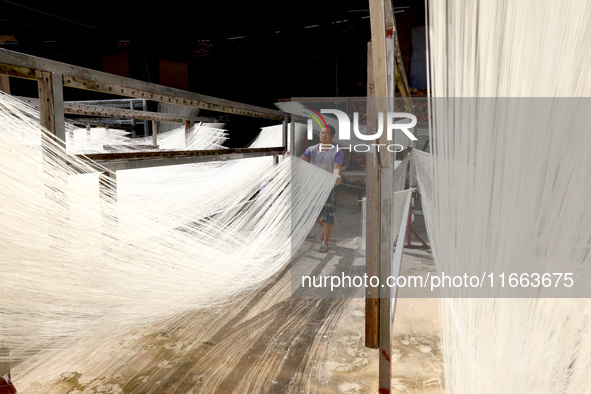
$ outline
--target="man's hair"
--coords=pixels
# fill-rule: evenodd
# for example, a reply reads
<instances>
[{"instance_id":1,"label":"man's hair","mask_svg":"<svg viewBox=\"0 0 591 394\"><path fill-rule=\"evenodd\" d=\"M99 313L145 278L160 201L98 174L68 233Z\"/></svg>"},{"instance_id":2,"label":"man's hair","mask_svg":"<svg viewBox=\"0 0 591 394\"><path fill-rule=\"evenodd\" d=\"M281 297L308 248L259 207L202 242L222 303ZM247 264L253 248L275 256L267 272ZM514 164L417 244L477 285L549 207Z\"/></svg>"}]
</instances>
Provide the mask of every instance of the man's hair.
<instances>
[{"instance_id":1,"label":"man's hair","mask_svg":"<svg viewBox=\"0 0 591 394\"><path fill-rule=\"evenodd\" d=\"M336 129L331 125L327 125L327 127L333 137L336 133Z\"/></svg>"}]
</instances>

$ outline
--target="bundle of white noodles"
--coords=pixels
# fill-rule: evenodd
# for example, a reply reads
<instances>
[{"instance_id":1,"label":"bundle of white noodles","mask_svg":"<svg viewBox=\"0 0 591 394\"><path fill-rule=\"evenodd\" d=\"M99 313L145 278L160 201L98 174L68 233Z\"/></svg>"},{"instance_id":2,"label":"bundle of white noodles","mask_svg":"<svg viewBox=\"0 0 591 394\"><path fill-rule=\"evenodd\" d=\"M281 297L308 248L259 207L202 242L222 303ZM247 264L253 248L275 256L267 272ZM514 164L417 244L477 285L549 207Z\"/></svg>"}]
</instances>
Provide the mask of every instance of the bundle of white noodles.
<instances>
[{"instance_id":1,"label":"bundle of white noodles","mask_svg":"<svg viewBox=\"0 0 591 394\"><path fill-rule=\"evenodd\" d=\"M99 347L93 338L125 331L130 327L156 321L196 308L220 304L243 294L274 274L289 261L292 249L303 242L334 183L334 176L298 159L287 159L274 166L268 158L177 166L160 169L120 171L117 175L116 194L98 165L67 154L38 123L30 109L10 96L2 94L0 100L0 191L3 207L0 211L0 271L3 275L0 290L0 344L9 349L11 361L25 359L42 350L64 348L74 339L86 337L88 349ZM281 124L266 131L280 135Z\"/></svg>"},{"instance_id":2,"label":"bundle of white noodles","mask_svg":"<svg viewBox=\"0 0 591 394\"><path fill-rule=\"evenodd\" d=\"M591 77L591 2L578 0L566 2L530 0L504 2L484 0L452 0L446 2L428 1L429 74L431 94L431 155L415 152L414 156L429 233L438 270L450 275L480 273L493 274L495 281L492 289L489 279L477 294L465 286L448 286L443 292L441 307L446 390L453 393L579 393L591 391L591 306L585 292L576 293L554 274L551 288L533 281L512 282L517 298L506 298L509 274L574 273L575 284L589 283L591 232L591 131L589 127ZM500 277L505 274L505 289L501 289Z\"/></svg>"}]
</instances>

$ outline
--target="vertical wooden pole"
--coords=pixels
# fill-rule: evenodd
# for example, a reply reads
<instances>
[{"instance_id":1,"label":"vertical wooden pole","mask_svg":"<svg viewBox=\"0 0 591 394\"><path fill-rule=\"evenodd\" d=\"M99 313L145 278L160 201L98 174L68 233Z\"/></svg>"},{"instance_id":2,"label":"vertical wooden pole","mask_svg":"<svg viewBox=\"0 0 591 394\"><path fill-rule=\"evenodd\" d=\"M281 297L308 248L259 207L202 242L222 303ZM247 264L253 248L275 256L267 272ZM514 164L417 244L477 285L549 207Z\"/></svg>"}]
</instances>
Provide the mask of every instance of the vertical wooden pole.
<instances>
[{"instance_id":1,"label":"vertical wooden pole","mask_svg":"<svg viewBox=\"0 0 591 394\"><path fill-rule=\"evenodd\" d=\"M38 81L39 108L40 112L40 121L41 125L50 131L54 132L54 111L52 87L52 77L51 73L47 72L42 72L42 79Z\"/></svg>"},{"instance_id":2,"label":"vertical wooden pole","mask_svg":"<svg viewBox=\"0 0 591 394\"><path fill-rule=\"evenodd\" d=\"M53 152L55 148L47 138L41 136L43 164L46 173L45 184L45 195L47 199L47 206L48 212L53 218L51 226L48 230L48 234L59 247L64 247L68 240L68 233L69 207L65 191L68 185L67 175L63 173L57 175L53 173L52 163L55 159ZM40 124L55 136L54 141L65 150L66 146L64 105L63 94L63 81L61 73L42 72L42 79L38 81L38 88L40 111ZM4 369L8 368L7 376L10 377L10 365L7 363ZM16 392L11 390L8 392Z\"/></svg>"},{"instance_id":3,"label":"vertical wooden pole","mask_svg":"<svg viewBox=\"0 0 591 394\"><path fill-rule=\"evenodd\" d=\"M64 110L63 87L62 75L57 73L43 72L42 78L38 83L40 109L41 125L57 136L57 142L65 148L65 119Z\"/></svg>"},{"instance_id":4,"label":"vertical wooden pole","mask_svg":"<svg viewBox=\"0 0 591 394\"><path fill-rule=\"evenodd\" d=\"M393 14L390 1L382 0L369 0L372 41L372 54L375 84L376 107L375 112L383 114L382 121L382 128L383 132L378 142L384 147L389 145L386 132L387 113L393 109L395 74L396 67L394 43L393 39L394 27ZM386 148L379 150L379 175L378 180L380 193L379 214L380 221L379 230L379 263L380 283L385 284L387 279L395 271L393 265L393 257L394 235L392 231L393 193L393 157ZM385 286L380 288L379 313L379 393L391 393L391 338L393 318L395 310L395 301L389 288Z\"/></svg>"},{"instance_id":5,"label":"vertical wooden pole","mask_svg":"<svg viewBox=\"0 0 591 394\"><path fill-rule=\"evenodd\" d=\"M288 117L284 116L282 123L282 134L281 145L286 152L289 150L288 143L290 137L289 135L288 126L289 122ZM275 155L273 157L273 164L276 165L279 163L279 156Z\"/></svg>"},{"instance_id":6,"label":"vertical wooden pole","mask_svg":"<svg viewBox=\"0 0 591 394\"><path fill-rule=\"evenodd\" d=\"M385 0L369 0L372 41L372 53L375 83L374 86L376 101L376 112L383 114L382 128L383 132L379 139L379 143L385 146L389 144L386 131L386 114L388 111L388 69L386 61L386 39L385 8ZM386 168L390 166L390 155L386 148L379 152L381 168Z\"/></svg>"},{"instance_id":7,"label":"vertical wooden pole","mask_svg":"<svg viewBox=\"0 0 591 394\"><path fill-rule=\"evenodd\" d=\"M5 75L0 75L0 91L10 94L10 83L9 76Z\"/></svg>"},{"instance_id":8,"label":"vertical wooden pole","mask_svg":"<svg viewBox=\"0 0 591 394\"><path fill-rule=\"evenodd\" d=\"M136 119L131 119L131 126L132 134L132 138L135 138L136 132L137 123ZM130 100L129 107L130 105L130 110L134 110L134 101L132 100Z\"/></svg>"},{"instance_id":9,"label":"vertical wooden pole","mask_svg":"<svg viewBox=\"0 0 591 394\"><path fill-rule=\"evenodd\" d=\"M157 146L157 123L154 119L152 122L152 135L153 145L156 146Z\"/></svg>"},{"instance_id":10,"label":"vertical wooden pole","mask_svg":"<svg viewBox=\"0 0 591 394\"><path fill-rule=\"evenodd\" d=\"M148 135L149 126L151 122L148 120L144 120L140 122L144 123L143 124L143 129L144 137ZM144 111L148 111L148 109L147 100L142 100L142 110ZM132 138L136 138L137 136L137 129L136 129L132 131Z\"/></svg>"},{"instance_id":11,"label":"vertical wooden pole","mask_svg":"<svg viewBox=\"0 0 591 394\"><path fill-rule=\"evenodd\" d=\"M45 194L49 203L47 207L53 217L52 227L49 231L49 236L55 239L57 243L68 242L67 232L68 228L69 208L65 192L68 184L67 176L64 172L58 175L53 173L52 163L55 159L53 152L54 147L44 136L41 140L42 144L43 165L48 175L45 181ZM40 124L55 136L54 140L57 144L65 149L65 122L63 96L63 82L61 74L48 72L43 72L42 79L38 81L38 85L40 109Z\"/></svg>"},{"instance_id":12,"label":"vertical wooden pole","mask_svg":"<svg viewBox=\"0 0 591 394\"><path fill-rule=\"evenodd\" d=\"M392 216L393 204L393 165L385 168L381 167L379 180L380 186L380 243L379 248L380 258L379 262L380 274L380 283L386 284L388 278L392 275L393 249ZM392 348L391 339L392 327L394 312L395 299L392 298L391 290L388 286L380 287L379 316L379 393L390 393L391 389L391 352Z\"/></svg>"},{"instance_id":13,"label":"vertical wooden pole","mask_svg":"<svg viewBox=\"0 0 591 394\"><path fill-rule=\"evenodd\" d=\"M366 226L366 272L369 277L375 276L379 278L379 231L380 225L379 204L380 200L379 177L379 169L377 151L374 146L371 151L366 154L366 216L365 220ZM365 346L371 348L378 348L379 344L378 339L379 332L378 328L379 316L379 286L367 288L365 314ZM372 56L372 44L371 41L368 45L367 62L367 129L376 127L375 99L374 88L375 83Z\"/></svg>"}]
</instances>

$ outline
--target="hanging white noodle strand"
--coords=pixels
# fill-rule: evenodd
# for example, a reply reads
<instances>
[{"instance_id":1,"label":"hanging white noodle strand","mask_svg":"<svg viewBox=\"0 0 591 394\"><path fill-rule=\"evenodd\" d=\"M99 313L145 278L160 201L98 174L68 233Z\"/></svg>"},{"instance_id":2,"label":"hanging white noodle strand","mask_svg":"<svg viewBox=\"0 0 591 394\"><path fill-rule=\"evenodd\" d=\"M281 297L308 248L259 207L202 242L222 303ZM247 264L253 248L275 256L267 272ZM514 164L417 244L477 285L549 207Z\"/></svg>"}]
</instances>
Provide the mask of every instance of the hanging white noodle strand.
<instances>
[{"instance_id":1,"label":"hanging white noodle strand","mask_svg":"<svg viewBox=\"0 0 591 394\"><path fill-rule=\"evenodd\" d=\"M591 211L588 207L591 196L591 137L587 115L591 109L587 98L591 93L591 2L582 0L565 2L530 0L514 2L453 0L444 2L428 1L429 84L431 91L431 155L414 152L424 211L438 271L451 275L474 271L508 275L513 272L566 272L579 269L589 278L591 233ZM526 297L514 299L498 297L490 290L488 298L464 298L469 294L466 289L453 287L444 290L441 309L446 390L451 393L579 393L591 391L591 375L587 372L591 361L591 306L589 298L544 298L544 288L522 289Z\"/></svg>"}]
</instances>

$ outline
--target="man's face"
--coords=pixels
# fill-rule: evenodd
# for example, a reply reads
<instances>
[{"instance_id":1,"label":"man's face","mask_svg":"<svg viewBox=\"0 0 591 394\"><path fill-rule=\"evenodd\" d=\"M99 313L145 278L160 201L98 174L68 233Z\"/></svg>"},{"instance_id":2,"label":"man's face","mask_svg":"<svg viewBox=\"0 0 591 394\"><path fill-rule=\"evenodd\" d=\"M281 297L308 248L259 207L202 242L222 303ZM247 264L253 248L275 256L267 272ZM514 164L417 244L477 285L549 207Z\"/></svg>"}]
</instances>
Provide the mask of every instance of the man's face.
<instances>
[{"instance_id":1,"label":"man's face","mask_svg":"<svg viewBox=\"0 0 591 394\"><path fill-rule=\"evenodd\" d=\"M333 135L331 133L329 129L326 129L322 128L320 134L320 139L321 143L326 144L332 144Z\"/></svg>"}]
</instances>

